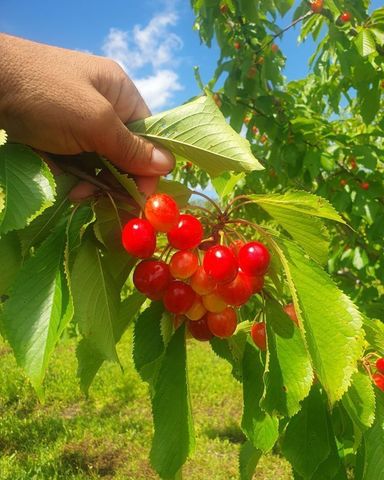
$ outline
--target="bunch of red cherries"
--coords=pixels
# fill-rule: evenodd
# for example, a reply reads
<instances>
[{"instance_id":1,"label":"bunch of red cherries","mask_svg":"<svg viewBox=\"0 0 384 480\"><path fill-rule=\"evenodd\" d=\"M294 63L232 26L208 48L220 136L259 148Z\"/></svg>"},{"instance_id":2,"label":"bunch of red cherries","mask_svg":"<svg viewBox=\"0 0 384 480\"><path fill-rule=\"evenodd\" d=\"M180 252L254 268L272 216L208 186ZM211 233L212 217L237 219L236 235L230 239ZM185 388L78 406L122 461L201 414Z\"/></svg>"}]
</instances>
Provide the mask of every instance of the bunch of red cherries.
<instances>
[{"instance_id":1,"label":"bunch of red cherries","mask_svg":"<svg viewBox=\"0 0 384 480\"><path fill-rule=\"evenodd\" d=\"M384 358L382 357L381 357L376 359L375 365L377 372L372 375L372 379L374 383L380 390L384 391Z\"/></svg>"},{"instance_id":2,"label":"bunch of red cherries","mask_svg":"<svg viewBox=\"0 0 384 480\"><path fill-rule=\"evenodd\" d=\"M261 291L264 284L264 276L268 269L270 261L269 251L263 243L257 241L247 242L236 240L227 245L211 240L203 240L204 234L203 225L196 216L186 213L181 213L174 199L169 195L160 193L149 196L144 208L144 218L133 218L124 226L122 234L122 244L129 254L143 260L136 265L133 275L133 282L137 290L144 294L151 300L162 300L166 310L174 315L175 324L186 317L189 331L192 336L200 341L209 340L214 336L226 338L234 334L237 326L237 308L246 303L252 295ZM265 324L260 322L253 325L251 334L257 346L262 349L266 349L265 332ZM157 236L158 232L166 234L168 242L159 258L153 258L156 250Z\"/></svg>"}]
</instances>

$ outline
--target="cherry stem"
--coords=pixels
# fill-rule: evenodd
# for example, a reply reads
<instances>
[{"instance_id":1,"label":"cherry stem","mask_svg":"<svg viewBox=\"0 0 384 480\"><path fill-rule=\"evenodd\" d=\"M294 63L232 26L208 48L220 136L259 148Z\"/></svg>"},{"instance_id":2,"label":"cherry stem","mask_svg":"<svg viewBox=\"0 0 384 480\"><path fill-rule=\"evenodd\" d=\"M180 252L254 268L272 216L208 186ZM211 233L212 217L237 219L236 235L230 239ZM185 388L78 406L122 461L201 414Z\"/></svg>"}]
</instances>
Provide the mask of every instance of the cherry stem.
<instances>
[{"instance_id":1,"label":"cherry stem","mask_svg":"<svg viewBox=\"0 0 384 480\"><path fill-rule=\"evenodd\" d=\"M223 228L227 231L232 234L236 235L237 239L241 240L242 241L246 242L246 240L244 236L239 232L232 228L227 225Z\"/></svg>"},{"instance_id":2,"label":"cherry stem","mask_svg":"<svg viewBox=\"0 0 384 480\"><path fill-rule=\"evenodd\" d=\"M242 219L238 219L236 220L229 220L225 223L234 224L239 224L249 226L253 228L257 231L262 233L263 235L267 235L267 234L263 228L252 222Z\"/></svg>"},{"instance_id":3,"label":"cherry stem","mask_svg":"<svg viewBox=\"0 0 384 480\"><path fill-rule=\"evenodd\" d=\"M192 191L192 192L194 195L198 195L204 198L211 203L221 216L223 214L222 210L220 208L217 203L213 201L210 197L201 192L196 191Z\"/></svg>"},{"instance_id":4,"label":"cherry stem","mask_svg":"<svg viewBox=\"0 0 384 480\"><path fill-rule=\"evenodd\" d=\"M224 212L224 215L229 215L229 213L231 210L232 205L239 200L245 200L249 202L252 202L247 195L241 195L234 197L228 204Z\"/></svg>"},{"instance_id":5,"label":"cherry stem","mask_svg":"<svg viewBox=\"0 0 384 480\"><path fill-rule=\"evenodd\" d=\"M159 259L162 260L165 255L169 253L169 252L172 248L171 245L167 244L163 249L160 255Z\"/></svg>"},{"instance_id":6,"label":"cherry stem","mask_svg":"<svg viewBox=\"0 0 384 480\"><path fill-rule=\"evenodd\" d=\"M207 214L211 216L212 214L212 212L206 208L198 205L189 205L185 207L184 206L183 210L190 210L197 209L203 211Z\"/></svg>"},{"instance_id":7,"label":"cherry stem","mask_svg":"<svg viewBox=\"0 0 384 480\"><path fill-rule=\"evenodd\" d=\"M240 208L241 208L245 205L249 204L253 204L257 203L252 200L248 200L240 203L228 210L227 214L228 216L233 214L234 212Z\"/></svg>"}]
</instances>

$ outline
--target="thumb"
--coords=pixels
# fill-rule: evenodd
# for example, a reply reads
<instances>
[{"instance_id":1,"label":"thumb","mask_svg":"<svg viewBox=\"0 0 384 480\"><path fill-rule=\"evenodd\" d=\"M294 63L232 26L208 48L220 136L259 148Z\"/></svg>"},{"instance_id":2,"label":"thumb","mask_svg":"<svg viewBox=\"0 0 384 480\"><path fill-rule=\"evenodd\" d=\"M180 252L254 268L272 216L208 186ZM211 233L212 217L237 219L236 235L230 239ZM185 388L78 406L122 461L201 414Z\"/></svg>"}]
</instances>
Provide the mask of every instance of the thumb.
<instances>
[{"instance_id":1,"label":"thumb","mask_svg":"<svg viewBox=\"0 0 384 480\"><path fill-rule=\"evenodd\" d=\"M108 119L104 118L103 124L99 131L95 140L97 154L98 153L106 157L114 164L124 171L132 174L142 176L155 176L166 175L173 169L175 162L173 155L168 151L162 147L156 146L144 139L130 132L116 114L112 108L108 115Z\"/></svg>"}]
</instances>

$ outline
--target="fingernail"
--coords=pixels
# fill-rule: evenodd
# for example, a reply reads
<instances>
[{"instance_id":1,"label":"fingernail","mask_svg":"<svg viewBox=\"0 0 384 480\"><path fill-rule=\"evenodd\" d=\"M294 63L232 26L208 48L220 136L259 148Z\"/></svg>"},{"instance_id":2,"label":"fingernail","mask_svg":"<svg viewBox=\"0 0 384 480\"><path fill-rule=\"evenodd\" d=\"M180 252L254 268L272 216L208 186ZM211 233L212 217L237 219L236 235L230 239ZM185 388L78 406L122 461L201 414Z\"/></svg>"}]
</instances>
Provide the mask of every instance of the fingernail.
<instances>
[{"instance_id":1,"label":"fingernail","mask_svg":"<svg viewBox=\"0 0 384 480\"><path fill-rule=\"evenodd\" d=\"M168 173L174 168L175 160L174 156L167 150L157 147L155 147L152 152L151 162L151 166L154 174L163 175Z\"/></svg>"}]
</instances>

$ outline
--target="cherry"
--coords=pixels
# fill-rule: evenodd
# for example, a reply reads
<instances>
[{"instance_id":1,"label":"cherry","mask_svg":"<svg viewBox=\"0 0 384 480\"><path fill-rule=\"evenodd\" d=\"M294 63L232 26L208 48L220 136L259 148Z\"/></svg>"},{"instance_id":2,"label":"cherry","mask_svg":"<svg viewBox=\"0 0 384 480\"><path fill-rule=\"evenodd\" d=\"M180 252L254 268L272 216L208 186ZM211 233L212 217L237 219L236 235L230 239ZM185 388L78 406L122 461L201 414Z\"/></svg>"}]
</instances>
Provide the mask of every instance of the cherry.
<instances>
[{"instance_id":1,"label":"cherry","mask_svg":"<svg viewBox=\"0 0 384 480\"><path fill-rule=\"evenodd\" d=\"M163 298L163 302L165 307L169 312L177 314L185 314L191 307L195 299L196 295L189 285L177 280L171 282L165 291Z\"/></svg>"},{"instance_id":2,"label":"cherry","mask_svg":"<svg viewBox=\"0 0 384 480\"><path fill-rule=\"evenodd\" d=\"M252 284L249 277L245 275L242 271L239 271L236 277L232 282L220 285L216 288L218 293L228 305L236 306L240 306L244 304L248 301L251 296L253 292Z\"/></svg>"},{"instance_id":3,"label":"cherry","mask_svg":"<svg viewBox=\"0 0 384 480\"><path fill-rule=\"evenodd\" d=\"M370 186L371 185L367 182L361 182L360 184L360 188L364 190L368 190Z\"/></svg>"},{"instance_id":4,"label":"cherry","mask_svg":"<svg viewBox=\"0 0 384 480\"><path fill-rule=\"evenodd\" d=\"M264 275L268 268L270 261L270 255L268 250L265 245L259 242L249 242L240 249L238 258L240 267L244 273L250 276L257 276Z\"/></svg>"},{"instance_id":5,"label":"cherry","mask_svg":"<svg viewBox=\"0 0 384 480\"><path fill-rule=\"evenodd\" d=\"M219 8L221 13L224 14L226 14L228 11L228 6L225 4L221 4Z\"/></svg>"},{"instance_id":6,"label":"cherry","mask_svg":"<svg viewBox=\"0 0 384 480\"><path fill-rule=\"evenodd\" d=\"M253 126L252 129L252 133L255 135L257 135L259 132L258 128L255 126Z\"/></svg>"},{"instance_id":7,"label":"cherry","mask_svg":"<svg viewBox=\"0 0 384 480\"><path fill-rule=\"evenodd\" d=\"M196 295L195 299L192 305L186 313L186 315L190 320L195 321L199 320L204 316L207 311L202 302L202 301L201 297Z\"/></svg>"},{"instance_id":8,"label":"cherry","mask_svg":"<svg viewBox=\"0 0 384 480\"><path fill-rule=\"evenodd\" d=\"M141 258L147 258L152 256L156 247L156 234L151 224L146 219L134 218L127 222L124 227L122 233L122 243L127 252L136 257Z\"/></svg>"},{"instance_id":9,"label":"cherry","mask_svg":"<svg viewBox=\"0 0 384 480\"><path fill-rule=\"evenodd\" d=\"M236 256L238 256L238 254L242 246L244 246L245 242L239 239L236 239L230 246L230 248L235 255Z\"/></svg>"},{"instance_id":10,"label":"cherry","mask_svg":"<svg viewBox=\"0 0 384 480\"><path fill-rule=\"evenodd\" d=\"M192 336L196 339L202 341L209 341L213 336L212 332L209 329L207 324L207 320L206 316L203 316L200 320L194 321L188 321L188 329Z\"/></svg>"},{"instance_id":11,"label":"cherry","mask_svg":"<svg viewBox=\"0 0 384 480\"><path fill-rule=\"evenodd\" d=\"M252 325L251 332L251 336L253 340L257 347L261 350L266 350L266 334L265 323L263 322L259 322L261 323L256 323Z\"/></svg>"},{"instance_id":12,"label":"cherry","mask_svg":"<svg viewBox=\"0 0 384 480\"><path fill-rule=\"evenodd\" d=\"M262 143L266 143L268 139L268 138L264 133L260 138L260 142Z\"/></svg>"},{"instance_id":13,"label":"cherry","mask_svg":"<svg viewBox=\"0 0 384 480\"><path fill-rule=\"evenodd\" d=\"M188 250L183 250L175 253L172 257L169 264L170 271L173 277L181 279L186 279L190 277L194 274L198 267L198 258L196 254Z\"/></svg>"},{"instance_id":14,"label":"cherry","mask_svg":"<svg viewBox=\"0 0 384 480\"><path fill-rule=\"evenodd\" d=\"M236 50L240 50L241 48L241 43L237 41L236 40L233 45Z\"/></svg>"},{"instance_id":15,"label":"cherry","mask_svg":"<svg viewBox=\"0 0 384 480\"><path fill-rule=\"evenodd\" d=\"M245 124L249 124L250 120L251 122L251 117L244 117L243 121Z\"/></svg>"},{"instance_id":16,"label":"cherry","mask_svg":"<svg viewBox=\"0 0 384 480\"><path fill-rule=\"evenodd\" d=\"M223 299L215 292L214 292L207 295L202 296L202 301L204 306L208 312L216 313L220 313L221 312L226 308L227 304L224 299Z\"/></svg>"},{"instance_id":17,"label":"cherry","mask_svg":"<svg viewBox=\"0 0 384 480\"><path fill-rule=\"evenodd\" d=\"M376 363L376 367L379 372L383 374L384 374L384 358L381 358L377 359Z\"/></svg>"},{"instance_id":18,"label":"cherry","mask_svg":"<svg viewBox=\"0 0 384 480\"><path fill-rule=\"evenodd\" d=\"M297 316L293 303L288 303L290 304L285 305L283 309L284 311L291 319L297 326L298 324L298 320Z\"/></svg>"},{"instance_id":19,"label":"cherry","mask_svg":"<svg viewBox=\"0 0 384 480\"><path fill-rule=\"evenodd\" d=\"M159 300L170 283L172 279L168 266L164 261L150 260L144 260L137 265L133 274L133 282L138 291L145 294L149 298L153 300Z\"/></svg>"},{"instance_id":20,"label":"cherry","mask_svg":"<svg viewBox=\"0 0 384 480\"><path fill-rule=\"evenodd\" d=\"M238 270L238 261L231 249L228 247L220 245L216 245L207 250L204 257L203 264L206 273L216 280L219 283L227 283L232 281L236 277Z\"/></svg>"},{"instance_id":21,"label":"cherry","mask_svg":"<svg viewBox=\"0 0 384 480\"><path fill-rule=\"evenodd\" d=\"M258 293L261 291L264 286L264 277L262 276L250 276L248 277L251 283L252 287L252 292L253 294Z\"/></svg>"},{"instance_id":22,"label":"cherry","mask_svg":"<svg viewBox=\"0 0 384 480\"><path fill-rule=\"evenodd\" d=\"M319 13L322 11L323 7L323 0L313 0L310 4L310 6L311 10L315 13Z\"/></svg>"},{"instance_id":23,"label":"cherry","mask_svg":"<svg viewBox=\"0 0 384 480\"><path fill-rule=\"evenodd\" d=\"M190 284L192 288L197 294L202 295L206 295L213 292L216 287L216 281L206 273L203 266L199 266L196 271L191 278Z\"/></svg>"},{"instance_id":24,"label":"cherry","mask_svg":"<svg viewBox=\"0 0 384 480\"><path fill-rule=\"evenodd\" d=\"M218 313L213 313L209 312L206 316L209 330L216 336L222 338L227 338L233 335L236 329L237 323L237 318L235 310L231 307L226 307L222 312Z\"/></svg>"},{"instance_id":25,"label":"cherry","mask_svg":"<svg viewBox=\"0 0 384 480\"><path fill-rule=\"evenodd\" d=\"M349 159L349 163L352 169L356 169L357 167L357 165L356 158L352 156Z\"/></svg>"},{"instance_id":26,"label":"cherry","mask_svg":"<svg viewBox=\"0 0 384 480\"><path fill-rule=\"evenodd\" d=\"M213 96L213 99L216 104L219 107L217 108L221 108L222 104L222 102L219 94L215 93Z\"/></svg>"},{"instance_id":27,"label":"cherry","mask_svg":"<svg viewBox=\"0 0 384 480\"><path fill-rule=\"evenodd\" d=\"M158 193L150 196L147 200L144 209L145 216L154 228L156 230L160 232L167 232L176 226L180 215L178 207L173 198L166 194Z\"/></svg>"},{"instance_id":28,"label":"cherry","mask_svg":"<svg viewBox=\"0 0 384 480\"><path fill-rule=\"evenodd\" d=\"M347 181L346 179L341 179L340 181L340 185L344 187L345 186L346 186L348 182Z\"/></svg>"},{"instance_id":29,"label":"cherry","mask_svg":"<svg viewBox=\"0 0 384 480\"><path fill-rule=\"evenodd\" d=\"M375 384L380 390L384 391L384 375L381 373L376 373L372 375L372 379Z\"/></svg>"},{"instance_id":30,"label":"cherry","mask_svg":"<svg viewBox=\"0 0 384 480\"><path fill-rule=\"evenodd\" d=\"M271 50L273 53L277 53L279 50L279 46L277 44L273 43L271 46Z\"/></svg>"},{"instance_id":31,"label":"cherry","mask_svg":"<svg viewBox=\"0 0 384 480\"><path fill-rule=\"evenodd\" d=\"M202 239L203 235L203 228L200 222L197 218L192 215L188 214L181 214L178 222L176 226L171 230L167 234L168 240L171 245L175 248L181 250L193 249L199 245Z\"/></svg>"},{"instance_id":32,"label":"cherry","mask_svg":"<svg viewBox=\"0 0 384 480\"><path fill-rule=\"evenodd\" d=\"M340 21L343 23L351 22L350 21L352 18L352 14L350 12L346 11L340 15Z\"/></svg>"}]
</instances>

